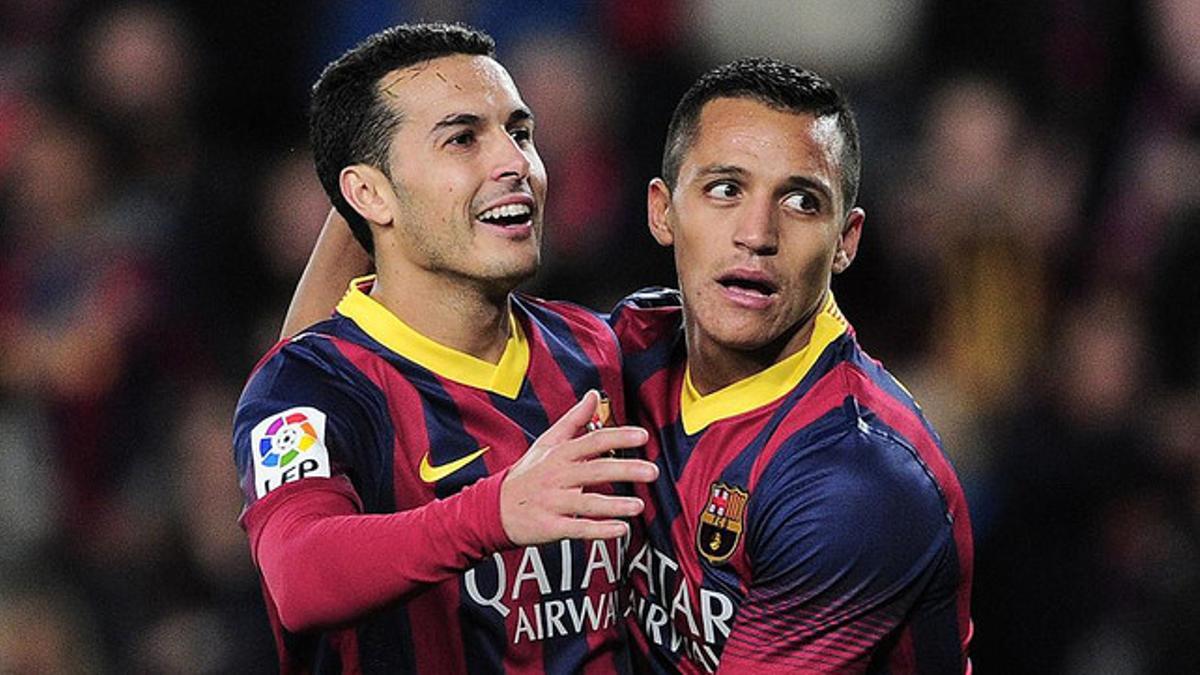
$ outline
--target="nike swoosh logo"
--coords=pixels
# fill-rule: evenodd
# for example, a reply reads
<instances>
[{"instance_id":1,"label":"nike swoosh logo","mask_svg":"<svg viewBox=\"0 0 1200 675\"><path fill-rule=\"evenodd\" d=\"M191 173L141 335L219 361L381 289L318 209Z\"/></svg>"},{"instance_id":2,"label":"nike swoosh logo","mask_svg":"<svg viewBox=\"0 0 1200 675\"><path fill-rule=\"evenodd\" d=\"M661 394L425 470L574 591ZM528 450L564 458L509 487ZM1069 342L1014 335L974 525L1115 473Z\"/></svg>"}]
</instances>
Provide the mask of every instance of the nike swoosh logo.
<instances>
[{"instance_id":1,"label":"nike swoosh logo","mask_svg":"<svg viewBox=\"0 0 1200 675\"><path fill-rule=\"evenodd\" d=\"M422 458L419 467L419 475L422 481L429 483L434 483L445 478L466 466L489 450L491 446L485 446L466 456L439 466L431 465L428 451Z\"/></svg>"}]
</instances>

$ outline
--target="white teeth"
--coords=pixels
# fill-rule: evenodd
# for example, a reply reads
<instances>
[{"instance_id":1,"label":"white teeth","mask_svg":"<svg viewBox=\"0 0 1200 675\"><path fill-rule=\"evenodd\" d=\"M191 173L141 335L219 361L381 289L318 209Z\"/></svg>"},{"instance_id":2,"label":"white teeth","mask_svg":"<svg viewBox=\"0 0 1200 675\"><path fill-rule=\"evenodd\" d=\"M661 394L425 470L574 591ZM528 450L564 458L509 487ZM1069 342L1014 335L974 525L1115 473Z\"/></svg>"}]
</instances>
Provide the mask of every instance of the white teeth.
<instances>
[{"instance_id":1,"label":"white teeth","mask_svg":"<svg viewBox=\"0 0 1200 675\"><path fill-rule=\"evenodd\" d=\"M531 208L526 204L507 204L490 209L480 214L479 219L484 220L494 220L507 217L526 216L531 213Z\"/></svg>"}]
</instances>

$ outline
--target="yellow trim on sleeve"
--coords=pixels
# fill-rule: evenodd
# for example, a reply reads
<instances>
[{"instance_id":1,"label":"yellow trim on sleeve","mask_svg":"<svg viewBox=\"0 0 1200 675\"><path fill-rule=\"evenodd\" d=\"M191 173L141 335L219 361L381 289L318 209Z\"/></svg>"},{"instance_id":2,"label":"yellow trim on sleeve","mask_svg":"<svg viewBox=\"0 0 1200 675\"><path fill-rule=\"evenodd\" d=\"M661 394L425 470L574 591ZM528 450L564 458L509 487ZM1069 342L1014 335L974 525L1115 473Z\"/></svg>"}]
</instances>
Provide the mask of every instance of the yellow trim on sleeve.
<instances>
[{"instance_id":1,"label":"yellow trim on sleeve","mask_svg":"<svg viewBox=\"0 0 1200 675\"><path fill-rule=\"evenodd\" d=\"M517 399L530 362L530 347L522 328L509 308L510 334L499 362L494 364L438 343L419 333L361 290L360 286L373 282L375 277L371 275L354 279L337 307L337 312L353 321L372 338L390 350L441 376L459 383L502 395L510 399Z\"/></svg>"},{"instance_id":2,"label":"yellow trim on sleeve","mask_svg":"<svg viewBox=\"0 0 1200 675\"><path fill-rule=\"evenodd\" d=\"M809 371L828 345L847 331L848 325L829 291L821 309L814 318L815 324L808 344L796 353L751 376L733 383L708 395L701 395L695 388L690 377L690 365L686 371L681 392L681 419L685 433L692 436L715 422L733 417L758 408L780 399L794 389Z\"/></svg>"}]
</instances>

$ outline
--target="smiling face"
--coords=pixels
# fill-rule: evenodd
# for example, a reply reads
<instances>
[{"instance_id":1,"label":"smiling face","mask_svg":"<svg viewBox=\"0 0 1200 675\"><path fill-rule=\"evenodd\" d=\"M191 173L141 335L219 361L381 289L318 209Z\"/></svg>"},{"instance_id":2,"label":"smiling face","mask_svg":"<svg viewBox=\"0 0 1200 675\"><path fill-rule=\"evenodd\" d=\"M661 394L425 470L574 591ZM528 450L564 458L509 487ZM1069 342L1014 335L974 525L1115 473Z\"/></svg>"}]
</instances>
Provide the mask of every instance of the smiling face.
<instances>
[{"instance_id":1,"label":"smiling face","mask_svg":"<svg viewBox=\"0 0 1200 675\"><path fill-rule=\"evenodd\" d=\"M372 223L377 266L383 276L393 267L403 276L432 274L506 293L537 270L546 184L545 171L533 143L533 119L507 72L493 59L483 56L456 55L434 59L388 73L379 81L379 95L392 106L401 120L390 142L387 164L390 178L372 167L357 164L342 171L342 190L348 202Z\"/></svg>"},{"instance_id":2,"label":"smiling face","mask_svg":"<svg viewBox=\"0 0 1200 675\"><path fill-rule=\"evenodd\" d=\"M847 268L855 254L864 216L861 209L846 210L841 189L839 160L843 139L834 118L778 111L749 98L715 98L701 109L699 129L681 161L674 192L658 179L651 183L648 200L652 234L662 245L673 245L684 305L689 354L695 375L698 364L723 363L721 370L744 377L796 352L808 342L813 318L829 288L831 275Z\"/></svg>"}]
</instances>

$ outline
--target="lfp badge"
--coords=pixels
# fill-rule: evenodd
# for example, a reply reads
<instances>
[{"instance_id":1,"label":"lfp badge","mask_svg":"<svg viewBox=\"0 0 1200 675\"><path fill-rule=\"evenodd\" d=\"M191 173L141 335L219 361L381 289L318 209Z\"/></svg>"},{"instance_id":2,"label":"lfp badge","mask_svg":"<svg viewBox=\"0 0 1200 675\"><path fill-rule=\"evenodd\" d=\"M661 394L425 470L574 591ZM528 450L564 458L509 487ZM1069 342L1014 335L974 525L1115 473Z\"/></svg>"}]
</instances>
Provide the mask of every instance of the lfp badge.
<instances>
[{"instance_id":1,"label":"lfp badge","mask_svg":"<svg viewBox=\"0 0 1200 675\"><path fill-rule=\"evenodd\" d=\"M264 419L251 432L251 444L255 465L255 482L256 494L260 498L284 484L307 477L330 477L330 463L328 453L324 443L326 418L324 413L312 407L296 407Z\"/></svg>"},{"instance_id":2,"label":"lfp badge","mask_svg":"<svg viewBox=\"0 0 1200 675\"><path fill-rule=\"evenodd\" d=\"M698 551L705 559L715 564L723 563L731 557L739 541L744 528L744 513L749 494L742 488L724 483L712 483L710 490L710 496L700 516L697 538Z\"/></svg>"}]
</instances>

